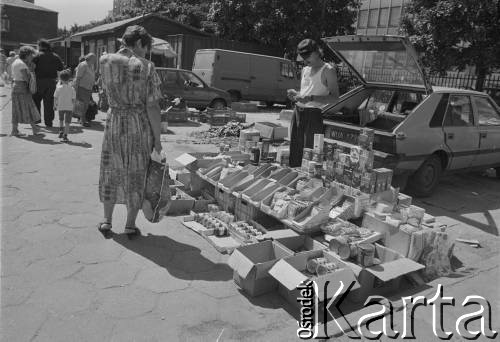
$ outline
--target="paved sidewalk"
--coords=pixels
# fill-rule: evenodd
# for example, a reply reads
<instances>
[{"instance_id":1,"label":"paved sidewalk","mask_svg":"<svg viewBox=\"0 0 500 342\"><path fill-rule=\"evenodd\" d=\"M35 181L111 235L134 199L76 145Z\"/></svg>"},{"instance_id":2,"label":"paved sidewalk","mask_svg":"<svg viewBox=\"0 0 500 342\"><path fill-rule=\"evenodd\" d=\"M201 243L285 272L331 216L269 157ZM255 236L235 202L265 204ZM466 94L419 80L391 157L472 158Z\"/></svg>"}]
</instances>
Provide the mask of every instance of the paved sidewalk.
<instances>
[{"instance_id":1,"label":"paved sidewalk","mask_svg":"<svg viewBox=\"0 0 500 342\"><path fill-rule=\"evenodd\" d=\"M228 257L218 253L203 239L181 225L179 218L166 218L158 224L148 223L140 214L138 222L144 236L130 241L122 233L125 220L125 209L119 205L115 210L112 239L106 240L94 227L103 215L97 192L99 161L103 126L101 113L92 128L83 130L74 123L68 144L60 143L55 131L43 129L44 136L40 138L23 137L17 138L7 136L10 131L10 108L9 95L0 98L2 111L0 137L2 146L1 331L2 341L51 341L291 341L296 340L297 325L292 308L276 293L253 299L242 294L232 282L232 272L226 263ZM215 149L211 146L165 143L164 147L171 161L183 152ZM479 278L492 292L498 282L498 271L489 266ZM462 284L469 282L466 289L474 289L474 275L482 271L478 269L465 276ZM195 128L179 128L178 134L185 134ZM27 125L21 125L21 133L30 133ZM0 87L0 95L8 93L8 89ZM428 331L421 341L430 341Z\"/></svg>"}]
</instances>

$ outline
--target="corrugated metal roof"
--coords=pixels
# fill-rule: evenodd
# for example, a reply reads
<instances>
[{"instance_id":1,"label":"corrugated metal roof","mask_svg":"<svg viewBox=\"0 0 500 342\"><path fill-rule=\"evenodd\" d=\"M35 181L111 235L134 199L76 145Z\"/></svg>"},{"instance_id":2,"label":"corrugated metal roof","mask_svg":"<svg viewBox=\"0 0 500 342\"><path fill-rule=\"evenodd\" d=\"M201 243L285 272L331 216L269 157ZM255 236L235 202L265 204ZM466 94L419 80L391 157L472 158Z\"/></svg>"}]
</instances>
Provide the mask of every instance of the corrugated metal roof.
<instances>
[{"instance_id":1,"label":"corrugated metal roof","mask_svg":"<svg viewBox=\"0 0 500 342\"><path fill-rule=\"evenodd\" d=\"M101 33L111 31L124 25L132 23L144 17L142 16L137 16L139 17L130 18L110 23L97 26L92 28L85 31L79 32L73 35L74 36L80 36L92 34L97 33Z\"/></svg>"},{"instance_id":2,"label":"corrugated metal roof","mask_svg":"<svg viewBox=\"0 0 500 342\"><path fill-rule=\"evenodd\" d=\"M19 7L23 8L36 10L49 12L58 13L57 11L51 10L34 4L26 1L20 0L0 0L0 5L6 5L15 7Z\"/></svg>"},{"instance_id":3,"label":"corrugated metal roof","mask_svg":"<svg viewBox=\"0 0 500 342\"><path fill-rule=\"evenodd\" d=\"M189 30L200 35L206 36L210 36L210 34L201 31L195 28L190 26L168 18L159 14L153 13L144 15L118 21L94 27L88 30L76 33L71 37L84 36L93 34L109 32L114 30L125 25L131 24L142 19L150 17L157 17L163 20L168 21L177 25L184 27Z\"/></svg>"}]
</instances>

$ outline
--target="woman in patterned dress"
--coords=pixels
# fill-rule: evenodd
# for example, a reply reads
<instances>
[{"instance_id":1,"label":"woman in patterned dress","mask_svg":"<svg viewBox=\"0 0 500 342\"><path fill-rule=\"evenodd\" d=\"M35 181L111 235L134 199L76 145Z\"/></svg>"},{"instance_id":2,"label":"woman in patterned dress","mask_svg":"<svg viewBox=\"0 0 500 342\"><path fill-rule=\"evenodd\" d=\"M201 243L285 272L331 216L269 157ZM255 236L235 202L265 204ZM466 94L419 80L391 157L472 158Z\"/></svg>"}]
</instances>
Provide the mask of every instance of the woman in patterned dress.
<instances>
[{"instance_id":1,"label":"woman in patterned dress","mask_svg":"<svg viewBox=\"0 0 500 342\"><path fill-rule=\"evenodd\" d=\"M19 57L11 64L11 71L13 80L12 93L12 129L11 136L17 136L20 134L18 128L18 123L27 124L31 124L34 136L38 133L38 129L36 123L41 117L39 112L33 100L29 87L30 78L34 77L33 73L30 69L31 62L36 52L32 47L26 46L20 47Z\"/></svg>"},{"instance_id":2,"label":"woman in patterned dress","mask_svg":"<svg viewBox=\"0 0 500 342\"><path fill-rule=\"evenodd\" d=\"M146 174L153 147L159 153L161 152L160 131L160 113L159 100L162 96L160 89L161 81L154 68L154 64L144 58L151 45L152 38L143 27L135 25L127 27L122 39L124 45L116 54L108 54L100 58L100 71L102 79L102 85L108 96L109 105L111 109L107 115L101 158L99 186L100 199L104 206L104 221L100 223L98 227L101 232L108 232L112 227L112 215L115 204L125 204L127 208L127 219L124 233L131 234L140 232L135 223L138 212L142 205Z\"/></svg>"}]
</instances>

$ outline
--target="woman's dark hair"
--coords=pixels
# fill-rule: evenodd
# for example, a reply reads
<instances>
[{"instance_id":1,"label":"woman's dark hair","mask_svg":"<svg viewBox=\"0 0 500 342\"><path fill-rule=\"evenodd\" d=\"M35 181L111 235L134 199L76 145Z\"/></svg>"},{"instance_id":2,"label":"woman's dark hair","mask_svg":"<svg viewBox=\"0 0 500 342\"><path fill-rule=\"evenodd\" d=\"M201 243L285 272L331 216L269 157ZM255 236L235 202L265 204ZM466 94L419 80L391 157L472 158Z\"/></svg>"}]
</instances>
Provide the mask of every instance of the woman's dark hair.
<instances>
[{"instance_id":1,"label":"woman's dark hair","mask_svg":"<svg viewBox=\"0 0 500 342\"><path fill-rule=\"evenodd\" d=\"M66 82L70 80L71 76L71 71L66 69L66 70L61 71L59 75L60 80Z\"/></svg>"},{"instance_id":2,"label":"woman's dark hair","mask_svg":"<svg viewBox=\"0 0 500 342\"><path fill-rule=\"evenodd\" d=\"M38 44L39 50L44 51L49 51L51 50L51 46L49 42L48 41L44 39L40 39L38 42Z\"/></svg>"},{"instance_id":3,"label":"woman's dark hair","mask_svg":"<svg viewBox=\"0 0 500 342\"><path fill-rule=\"evenodd\" d=\"M144 27L137 25L133 25L127 27L122 37L122 40L125 45L129 47L133 47L139 39L141 41L142 45L150 48L153 40L151 35L148 33Z\"/></svg>"},{"instance_id":4,"label":"woman's dark hair","mask_svg":"<svg viewBox=\"0 0 500 342\"><path fill-rule=\"evenodd\" d=\"M28 56L36 54L36 50L30 46L22 46L19 51L19 58L23 60L27 58Z\"/></svg>"}]
</instances>

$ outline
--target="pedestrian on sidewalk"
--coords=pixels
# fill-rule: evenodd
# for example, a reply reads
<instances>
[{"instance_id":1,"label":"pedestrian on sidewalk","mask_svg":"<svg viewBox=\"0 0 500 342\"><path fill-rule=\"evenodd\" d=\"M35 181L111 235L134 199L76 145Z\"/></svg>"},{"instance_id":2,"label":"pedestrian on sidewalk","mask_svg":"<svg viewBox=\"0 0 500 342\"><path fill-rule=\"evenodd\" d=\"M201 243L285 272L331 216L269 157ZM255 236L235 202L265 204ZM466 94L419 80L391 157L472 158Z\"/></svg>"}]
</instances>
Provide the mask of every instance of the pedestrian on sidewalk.
<instances>
[{"instance_id":1,"label":"pedestrian on sidewalk","mask_svg":"<svg viewBox=\"0 0 500 342\"><path fill-rule=\"evenodd\" d=\"M31 124L34 136L38 133L38 129L36 123L40 118L40 114L33 100L29 85L31 77L35 77L28 67L31 63L36 53L36 52L32 47L24 46L20 48L19 57L11 65L13 81L12 94L12 130L11 135L16 136L20 135L18 128L18 123Z\"/></svg>"},{"instance_id":2,"label":"pedestrian on sidewalk","mask_svg":"<svg viewBox=\"0 0 500 342\"><path fill-rule=\"evenodd\" d=\"M298 54L297 60L302 61L305 65L302 71L301 87L299 92L294 89L288 89L287 93L290 100L295 101L296 104L291 122L290 151L290 156L289 161L290 167L298 167L302 165L303 147L312 148L314 141L314 134L323 134L323 128L322 107L329 103L333 103L338 100L339 94L337 78L335 69L330 65L322 60L322 54L315 40L309 39L305 39L298 44L297 50Z\"/></svg>"},{"instance_id":3,"label":"pedestrian on sidewalk","mask_svg":"<svg viewBox=\"0 0 500 342\"><path fill-rule=\"evenodd\" d=\"M75 89L69 84L71 73L69 70L63 70L59 76L59 82L56 88L54 95L54 110L57 110L59 115L59 138L65 142L69 141L68 137L70 124L72 119L74 104L75 106L76 94Z\"/></svg>"},{"instance_id":4,"label":"pedestrian on sidewalk","mask_svg":"<svg viewBox=\"0 0 500 342\"><path fill-rule=\"evenodd\" d=\"M85 127L89 127L90 123L87 120L86 115L89 104L92 98L92 92L95 82L95 73L97 58L95 54L90 53L85 56L83 61L79 63L76 69L76 74L74 82L74 87L76 91L76 98L75 113L80 119L80 123Z\"/></svg>"},{"instance_id":5,"label":"pedestrian on sidewalk","mask_svg":"<svg viewBox=\"0 0 500 342\"><path fill-rule=\"evenodd\" d=\"M50 44L46 39L41 39L38 43L39 52L33 60L35 67L35 71L37 83L37 91L33 98L40 113L41 108L41 104L43 100L43 107L44 123L46 127L53 127L54 111L53 97L56 87L58 72L62 71L64 67L61 59L57 54L53 52Z\"/></svg>"},{"instance_id":6,"label":"pedestrian on sidewalk","mask_svg":"<svg viewBox=\"0 0 500 342\"><path fill-rule=\"evenodd\" d=\"M99 190L100 199L104 206L104 220L97 226L101 232L108 232L112 227L112 215L115 204L125 204L127 208L127 217L125 227L125 233L132 234L139 232L135 222L139 210L142 206L144 193L145 179L153 148L159 153L161 152L160 131L161 123L159 101L163 96L160 89L161 81L152 62L145 59L146 54L152 43L152 38L143 27L135 25L127 27L123 36L123 46L117 53L104 55L100 59L100 72L102 79L102 87L107 92L110 109L107 116L103 142L100 167Z\"/></svg>"},{"instance_id":7,"label":"pedestrian on sidewalk","mask_svg":"<svg viewBox=\"0 0 500 342\"><path fill-rule=\"evenodd\" d=\"M12 81L12 64L18 57L14 51L10 51L9 56L7 59L6 64L6 79L9 85L11 85Z\"/></svg>"}]
</instances>

